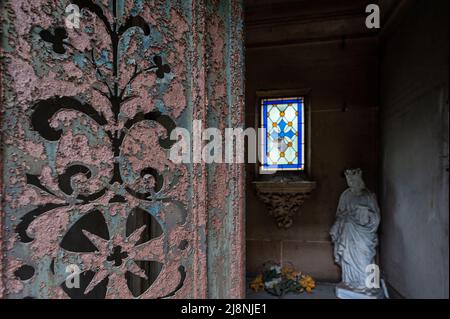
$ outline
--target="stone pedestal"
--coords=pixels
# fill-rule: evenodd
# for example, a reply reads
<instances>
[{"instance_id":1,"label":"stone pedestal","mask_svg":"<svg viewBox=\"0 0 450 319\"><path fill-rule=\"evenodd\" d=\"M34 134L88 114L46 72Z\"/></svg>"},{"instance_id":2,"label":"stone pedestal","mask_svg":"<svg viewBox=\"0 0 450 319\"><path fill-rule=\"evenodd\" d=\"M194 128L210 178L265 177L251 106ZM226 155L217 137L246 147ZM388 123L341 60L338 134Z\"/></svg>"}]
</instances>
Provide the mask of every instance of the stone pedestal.
<instances>
[{"instance_id":1,"label":"stone pedestal","mask_svg":"<svg viewBox=\"0 0 450 319\"><path fill-rule=\"evenodd\" d=\"M342 299L384 299L386 298L381 288L377 289L372 289L368 291L364 292L360 292L353 290L342 284L340 284L336 286L335 290L337 298Z\"/></svg>"}]
</instances>

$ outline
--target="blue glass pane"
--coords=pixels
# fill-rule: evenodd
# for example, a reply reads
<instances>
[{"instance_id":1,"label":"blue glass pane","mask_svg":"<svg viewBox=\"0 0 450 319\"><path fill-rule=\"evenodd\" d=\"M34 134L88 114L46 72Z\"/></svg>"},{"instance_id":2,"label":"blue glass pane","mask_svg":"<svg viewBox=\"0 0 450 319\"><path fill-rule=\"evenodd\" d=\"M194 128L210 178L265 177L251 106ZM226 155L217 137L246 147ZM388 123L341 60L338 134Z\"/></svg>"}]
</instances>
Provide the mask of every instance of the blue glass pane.
<instances>
[{"instance_id":1,"label":"blue glass pane","mask_svg":"<svg viewBox=\"0 0 450 319\"><path fill-rule=\"evenodd\" d=\"M303 135L304 129L304 124L303 119L304 111L303 98L281 98L279 99L262 99L262 106L263 127L265 130L263 145L263 161L262 170L304 170L304 139Z\"/></svg>"}]
</instances>

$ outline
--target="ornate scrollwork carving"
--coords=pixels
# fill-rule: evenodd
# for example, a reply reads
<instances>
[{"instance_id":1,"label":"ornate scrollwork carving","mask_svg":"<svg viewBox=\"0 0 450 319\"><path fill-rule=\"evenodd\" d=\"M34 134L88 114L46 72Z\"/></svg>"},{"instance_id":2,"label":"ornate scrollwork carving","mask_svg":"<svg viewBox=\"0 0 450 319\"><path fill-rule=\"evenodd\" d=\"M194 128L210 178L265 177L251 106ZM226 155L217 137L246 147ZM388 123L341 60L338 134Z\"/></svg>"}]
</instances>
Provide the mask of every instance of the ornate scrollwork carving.
<instances>
[{"instance_id":1,"label":"ornate scrollwork carving","mask_svg":"<svg viewBox=\"0 0 450 319\"><path fill-rule=\"evenodd\" d=\"M150 34L149 24L139 15L127 17L122 25L117 24L117 0L113 0L112 21L102 7L90 0L72 0L73 3L97 16L105 28L110 40L112 57L112 77L108 78L96 60L94 50L82 52L69 42L66 30L60 26L43 30L38 34L45 43L50 44L55 55L76 53L82 55L95 70L95 75L104 88L91 87L108 100L113 117L108 117L87 102L76 96L57 96L36 102L31 108L31 127L45 140L60 145L65 144L69 145L76 137L79 145L97 145L87 149L92 152L92 160L87 161L89 151L72 149L73 157L56 164L57 175L54 182L49 184L41 175L27 174L27 184L38 189L48 198L48 203L41 205L22 216L16 228L21 243L29 243L39 239L33 235L32 225L48 214L59 214L65 210L72 220L60 242L58 256L52 260L52 274L58 267L58 261L83 262L82 287L79 291L68 289L61 283L62 290L70 297L76 298L93 297L107 297L116 280L122 288L125 281L134 298L142 295L163 298L173 296L182 286L187 273L179 259L175 258L176 266L167 267L163 249L166 237L163 220L157 221L147 210L151 204L165 205L170 204L184 212L184 207L176 200L167 195L177 184L166 180L164 174L151 164L136 171L130 171L131 164L124 169L127 160L123 150L126 137L140 122L149 121L163 133L158 138L158 145L164 150L170 149L174 142L170 140L170 133L176 126L171 117L156 110L148 112L137 112L132 118L120 119L121 109L124 103L132 101L136 96L128 94L129 88L139 75L154 72L160 80L172 71L160 55L154 55L148 67L140 68L136 62L128 82L121 85L119 79L119 42L129 28L139 28L145 36ZM143 240L147 225L143 225L127 235L125 223L137 211L152 217L152 224L161 230L161 236ZM158 274L167 279L166 273L178 269L178 285L162 289L163 281L159 278L158 293L148 293L153 282L158 282ZM83 119L69 127L58 125L56 118L61 114L66 121L68 112L75 112L75 120ZM94 249L86 251L69 249L67 243L71 240ZM95 137L90 139L82 134L71 133L74 129L83 130L83 126ZM141 181L132 183L126 177L131 174ZM89 224L95 224L97 229L89 228ZM133 283L138 282L136 290Z\"/></svg>"},{"instance_id":2,"label":"ornate scrollwork carving","mask_svg":"<svg viewBox=\"0 0 450 319\"><path fill-rule=\"evenodd\" d=\"M304 201L309 195L300 193L299 194L279 193L270 193L258 192L259 197L268 205L269 210L269 214L274 218L276 222L278 227L286 229L291 227L293 223L293 217L299 210Z\"/></svg>"},{"instance_id":3,"label":"ornate scrollwork carving","mask_svg":"<svg viewBox=\"0 0 450 319\"><path fill-rule=\"evenodd\" d=\"M284 183L270 182L253 182L255 183L258 195L267 206L270 214L275 220L278 227L283 229L287 229L291 227L293 223L293 216L300 211L300 208L304 202L310 195L315 186L315 182L288 182Z\"/></svg>"}]
</instances>

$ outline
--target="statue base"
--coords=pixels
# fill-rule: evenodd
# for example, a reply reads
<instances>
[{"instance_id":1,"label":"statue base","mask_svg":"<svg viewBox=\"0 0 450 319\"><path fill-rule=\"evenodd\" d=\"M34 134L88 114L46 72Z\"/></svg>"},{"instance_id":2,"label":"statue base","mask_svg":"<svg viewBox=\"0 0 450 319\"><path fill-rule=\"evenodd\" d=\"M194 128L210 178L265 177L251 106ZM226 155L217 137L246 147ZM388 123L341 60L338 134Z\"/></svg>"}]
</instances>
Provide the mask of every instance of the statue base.
<instances>
[{"instance_id":1,"label":"statue base","mask_svg":"<svg viewBox=\"0 0 450 319\"><path fill-rule=\"evenodd\" d=\"M346 286L341 283L336 286L335 291L337 298L342 299L384 299L386 298L384 294L383 289L373 289L366 291L359 291L353 290Z\"/></svg>"}]
</instances>

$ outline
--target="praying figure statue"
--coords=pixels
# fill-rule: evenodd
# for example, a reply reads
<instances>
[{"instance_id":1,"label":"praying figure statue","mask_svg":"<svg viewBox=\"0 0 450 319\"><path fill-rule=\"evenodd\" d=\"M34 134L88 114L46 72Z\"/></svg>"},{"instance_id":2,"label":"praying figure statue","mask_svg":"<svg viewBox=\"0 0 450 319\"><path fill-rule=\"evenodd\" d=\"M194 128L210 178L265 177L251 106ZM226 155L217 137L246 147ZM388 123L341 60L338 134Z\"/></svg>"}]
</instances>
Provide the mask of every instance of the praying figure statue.
<instances>
[{"instance_id":1,"label":"praying figure statue","mask_svg":"<svg viewBox=\"0 0 450 319\"><path fill-rule=\"evenodd\" d=\"M380 221L380 217L379 208L374 194L367 189L362 178L362 173L360 169L345 170L345 176L349 188L342 193L339 202L336 215L336 220L330 231L331 238L334 244L334 258L336 263L341 267L342 275L342 282L340 285L351 291L361 294L370 294L369 291L373 291L373 286L367 286L367 279L370 274L367 267L374 264L374 258L376 254L376 247L378 243L377 232Z\"/></svg>"}]
</instances>

